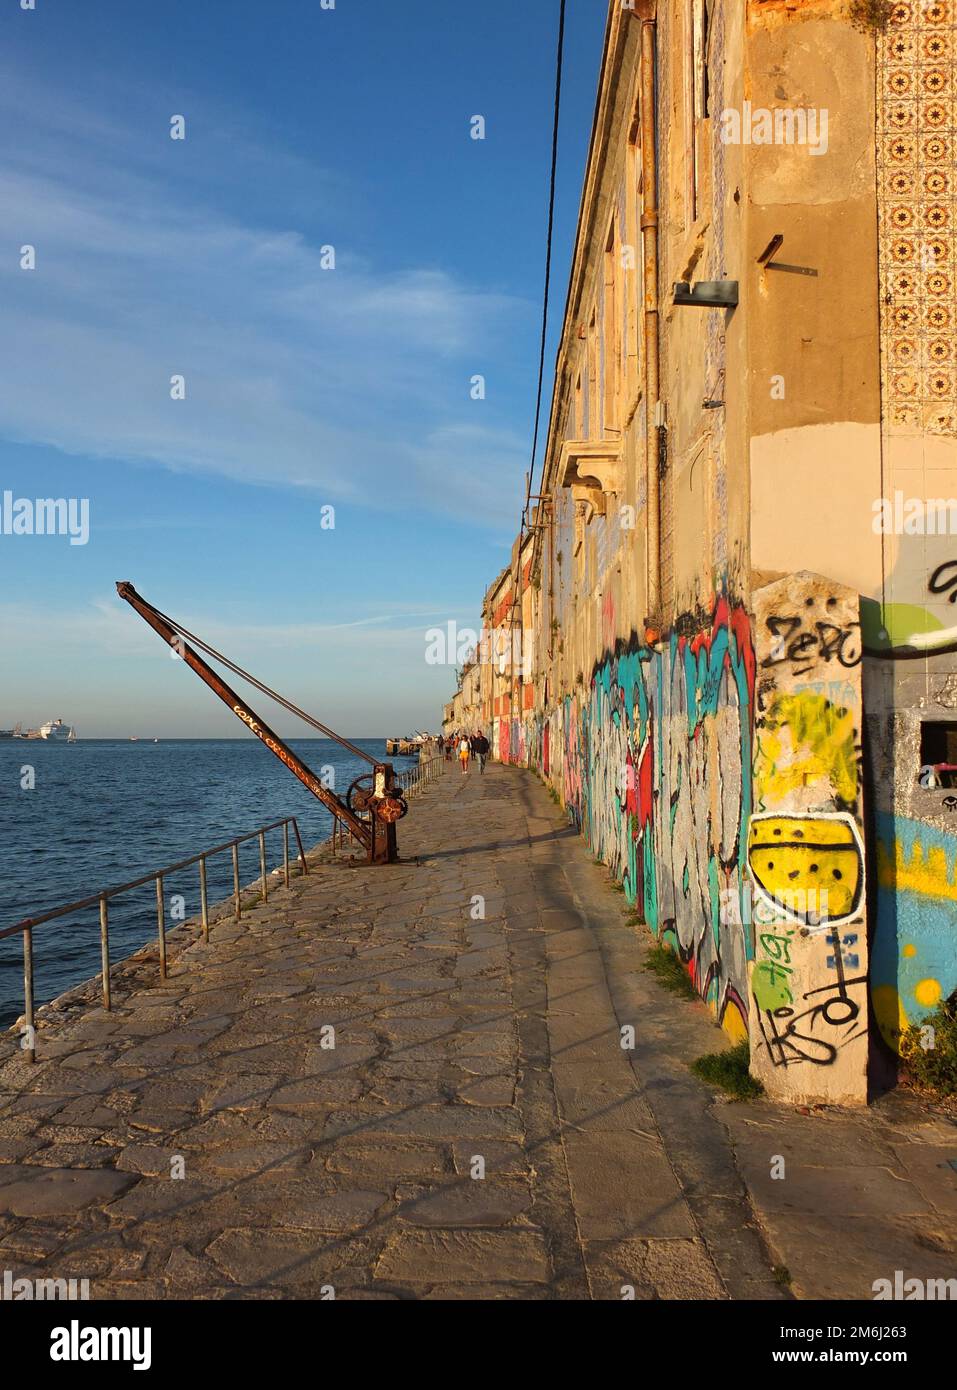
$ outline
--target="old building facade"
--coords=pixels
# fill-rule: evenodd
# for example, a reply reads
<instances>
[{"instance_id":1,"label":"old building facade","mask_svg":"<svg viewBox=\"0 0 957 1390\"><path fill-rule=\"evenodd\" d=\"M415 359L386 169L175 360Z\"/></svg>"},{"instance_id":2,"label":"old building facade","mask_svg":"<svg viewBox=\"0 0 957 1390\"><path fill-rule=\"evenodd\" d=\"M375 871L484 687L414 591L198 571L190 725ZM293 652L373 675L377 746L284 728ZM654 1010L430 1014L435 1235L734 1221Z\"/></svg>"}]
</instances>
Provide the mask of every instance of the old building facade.
<instances>
[{"instance_id":1,"label":"old building facade","mask_svg":"<svg viewBox=\"0 0 957 1390\"><path fill-rule=\"evenodd\" d=\"M497 757L538 770L654 932L679 955L698 990L733 1040L749 1039L752 1071L782 1098L860 1103L888 1068L904 1028L927 1019L957 985L957 795L947 794L957 753L957 383L955 224L957 0L612 0L557 367L542 480L506 568L484 596L487 641L456 698L456 721L488 732Z\"/></svg>"}]
</instances>

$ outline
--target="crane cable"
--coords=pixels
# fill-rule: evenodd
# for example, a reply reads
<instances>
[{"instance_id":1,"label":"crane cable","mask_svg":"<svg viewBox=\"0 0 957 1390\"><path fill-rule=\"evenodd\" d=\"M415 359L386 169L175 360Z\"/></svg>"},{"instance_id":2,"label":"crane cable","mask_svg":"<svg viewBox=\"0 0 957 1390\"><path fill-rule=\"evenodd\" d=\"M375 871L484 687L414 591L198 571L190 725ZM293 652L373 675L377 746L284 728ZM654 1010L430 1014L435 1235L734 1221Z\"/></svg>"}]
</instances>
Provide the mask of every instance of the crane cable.
<instances>
[{"instance_id":1,"label":"crane cable","mask_svg":"<svg viewBox=\"0 0 957 1390\"><path fill-rule=\"evenodd\" d=\"M166 624L181 636L273 700L308 724L322 732L342 746L373 766L377 765L377 760L367 752L341 736L249 673L168 615L153 606L149 605Z\"/></svg>"}]
</instances>

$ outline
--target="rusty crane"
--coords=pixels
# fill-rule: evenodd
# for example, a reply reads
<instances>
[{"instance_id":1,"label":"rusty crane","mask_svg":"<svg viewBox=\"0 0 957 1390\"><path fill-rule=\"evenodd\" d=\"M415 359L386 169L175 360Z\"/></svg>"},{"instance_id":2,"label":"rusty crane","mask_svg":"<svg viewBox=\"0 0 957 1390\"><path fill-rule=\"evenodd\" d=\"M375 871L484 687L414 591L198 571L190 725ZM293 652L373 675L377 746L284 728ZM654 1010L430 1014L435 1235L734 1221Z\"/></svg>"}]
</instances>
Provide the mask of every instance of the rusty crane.
<instances>
[{"instance_id":1,"label":"rusty crane","mask_svg":"<svg viewBox=\"0 0 957 1390\"><path fill-rule=\"evenodd\" d=\"M127 580L116 584L118 594L147 622L271 752L319 799L365 849L369 865L391 863L397 858L396 823L409 809L396 782L392 763L379 761L278 694L144 599ZM290 746L274 732L200 655L202 651L371 766L371 772L353 780L344 799L325 786Z\"/></svg>"}]
</instances>

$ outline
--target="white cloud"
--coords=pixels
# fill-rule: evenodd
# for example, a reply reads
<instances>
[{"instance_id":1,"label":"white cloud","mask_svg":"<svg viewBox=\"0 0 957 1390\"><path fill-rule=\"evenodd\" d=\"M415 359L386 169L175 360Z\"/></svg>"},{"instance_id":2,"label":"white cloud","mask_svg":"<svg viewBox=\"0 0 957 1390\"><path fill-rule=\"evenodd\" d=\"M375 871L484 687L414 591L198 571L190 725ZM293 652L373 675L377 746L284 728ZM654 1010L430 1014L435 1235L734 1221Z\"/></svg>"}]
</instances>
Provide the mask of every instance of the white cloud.
<instances>
[{"instance_id":1,"label":"white cloud","mask_svg":"<svg viewBox=\"0 0 957 1390\"><path fill-rule=\"evenodd\" d=\"M453 605L443 604L431 609L411 609L328 623L266 623L230 622L196 613L178 613L177 620L214 647L262 677L262 661L257 662L257 654L267 650L328 656L330 635L334 634L337 653L352 647L407 649L420 641L423 653L426 646L424 634L428 627L452 620L465 627L472 604ZM0 604L0 628L10 649L17 650L36 641L39 632L45 649L121 654L130 659L162 652L162 641L124 601L118 599L96 599L73 607L20 604Z\"/></svg>"},{"instance_id":2,"label":"white cloud","mask_svg":"<svg viewBox=\"0 0 957 1390\"><path fill-rule=\"evenodd\" d=\"M114 164L105 163L112 125L94 112L57 111L50 93L31 91L30 111L45 113L44 122L16 124L4 97L8 153L0 156L0 241L13 248L29 242L37 248L37 270L20 271L15 255L0 262L5 309L0 324L0 432L12 440L53 446L67 453L149 463L237 480L317 489L326 497L388 507L400 493L405 504L496 525L513 520L524 466L522 445L488 404L469 401L468 380L532 310L505 295L481 293L438 266L382 271L344 244L337 245L337 269L323 270L321 248L289 226L255 227L215 210L194 184L163 177L176 148L137 159L138 145L127 130L115 129ZM248 150L241 139L219 149L222 166L209 176L229 181ZM186 377L186 400L170 400L169 381L175 373ZM57 138L68 142L57 164Z\"/></svg>"}]
</instances>

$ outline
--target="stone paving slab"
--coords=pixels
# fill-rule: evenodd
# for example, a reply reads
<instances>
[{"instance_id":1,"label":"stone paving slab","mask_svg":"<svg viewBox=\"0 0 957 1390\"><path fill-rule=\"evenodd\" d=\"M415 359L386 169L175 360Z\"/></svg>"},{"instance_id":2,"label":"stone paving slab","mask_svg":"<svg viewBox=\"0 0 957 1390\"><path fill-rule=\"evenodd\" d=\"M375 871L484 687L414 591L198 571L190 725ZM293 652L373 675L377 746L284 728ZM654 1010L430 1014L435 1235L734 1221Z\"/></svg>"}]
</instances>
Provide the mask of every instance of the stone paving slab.
<instances>
[{"instance_id":1,"label":"stone paving slab","mask_svg":"<svg viewBox=\"0 0 957 1390\"><path fill-rule=\"evenodd\" d=\"M800 1298L872 1298L875 1280L892 1279L899 1269L905 1279L957 1279L957 1170L957 1128L947 1116L932 1116L923 1105L897 1093L857 1113L824 1108L810 1113L765 1103L758 1107L733 1104L722 1107L722 1116L735 1147L736 1159L772 1252L791 1275L793 1292Z\"/></svg>"},{"instance_id":2,"label":"stone paving slab","mask_svg":"<svg viewBox=\"0 0 957 1390\"><path fill-rule=\"evenodd\" d=\"M175 935L169 980L159 982L155 950L147 948L115 971L113 1013L96 1006L94 989L76 991L43 1014L35 1066L7 1048L0 1072L0 1266L19 1276L88 1277L93 1297L463 1299L782 1298L771 1264L788 1263L798 1292L858 1296L881 1211L890 1212L888 1257L921 1226L936 1260L946 1257L940 1166L950 1138L940 1119L899 1110L885 1136L876 1135L856 1181L846 1174L860 1152L860 1119L846 1118L822 1147L820 1122L766 1105L725 1106L690 1075L688 1060L723 1045L703 1006L678 1002L641 969L648 938L626 922L623 902L531 774L491 765L484 777L451 770L415 802L400 829L401 863L377 870L310 855L315 871L233 920L216 921L207 945L191 924ZM821 1239L835 1206L848 1228L848 1258L831 1260L824 1284L803 1271L819 1264L808 1232ZM788 1153L794 1179L785 1201L764 1170L768 1145ZM638 1031L633 1052L619 1046L624 1023Z\"/></svg>"}]
</instances>

